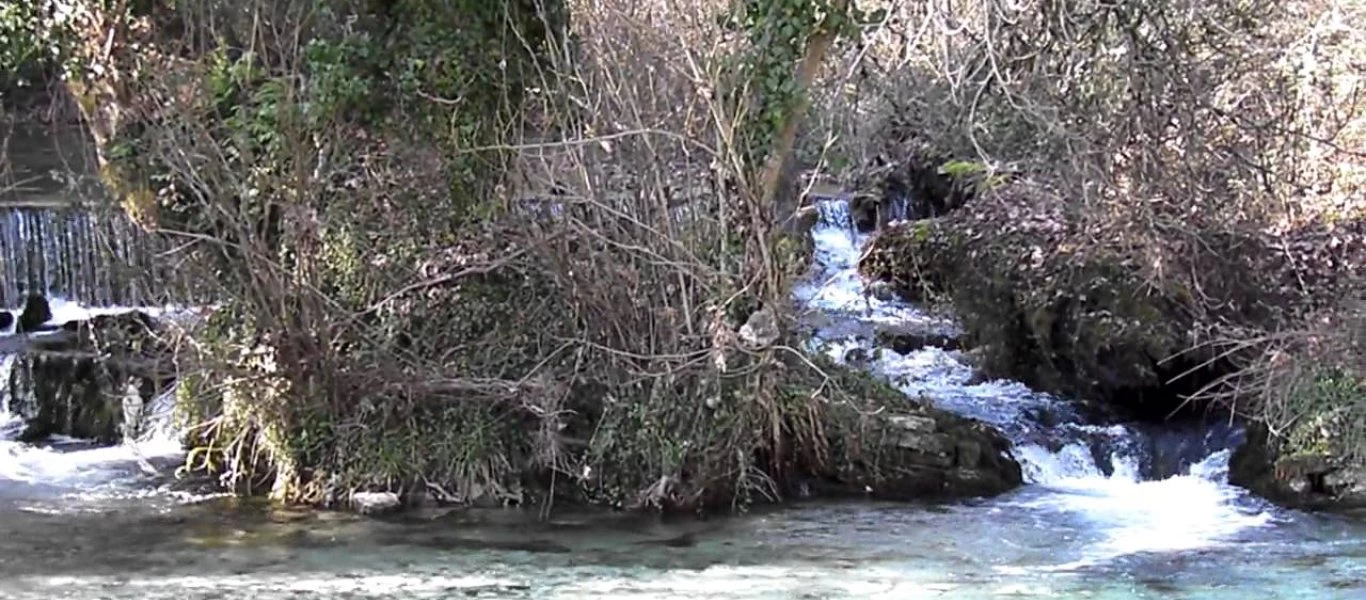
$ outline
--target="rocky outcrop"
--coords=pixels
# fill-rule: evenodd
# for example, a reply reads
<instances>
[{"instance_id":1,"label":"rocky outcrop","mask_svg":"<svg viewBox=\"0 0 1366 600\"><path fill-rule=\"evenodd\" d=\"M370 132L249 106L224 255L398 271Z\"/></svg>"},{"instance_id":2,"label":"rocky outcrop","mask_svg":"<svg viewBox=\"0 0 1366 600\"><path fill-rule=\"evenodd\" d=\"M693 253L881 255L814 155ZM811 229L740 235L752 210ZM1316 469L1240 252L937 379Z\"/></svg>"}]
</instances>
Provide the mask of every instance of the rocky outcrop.
<instances>
[{"instance_id":1,"label":"rocky outcrop","mask_svg":"<svg viewBox=\"0 0 1366 600\"><path fill-rule=\"evenodd\" d=\"M1100 402L1141 420L1164 421L1176 412L1193 408L1187 401L1199 388L1262 358L1262 346L1236 363L1209 344L1241 335L1255 340L1258 331L1305 329L1343 311L1335 305L1353 294L1358 265L1366 264L1366 219L1274 232L1238 225L1191 220L1192 235L1167 236L1119 219L1094 219L1044 186L1020 181L978 193L963 207L944 216L892 225L876 235L859 266L862 273L910 299L951 304L964 330L964 344L975 349L986 376L1014 378L1042 390ZM1293 501L1353 504L1361 471L1338 449L1297 468L1306 474L1289 479L1275 479L1277 455L1249 449L1241 454L1241 482L1268 495ZM1301 365L1317 365L1328 351L1327 336L1308 336L1297 355ZM1292 455L1315 446L1295 441ZM1328 407L1352 402L1344 397L1326 401ZM1247 415L1254 420L1264 417L1254 410Z\"/></svg>"},{"instance_id":2,"label":"rocky outcrop","mask_svg":"<svg viewBox=\"0 0 1366 600\"><path fill-rule=\"evenodd\" d=\"M907 499L931 497L962 497L995 495L1021 485L1022 475L1019 465L1008 453L1009 444L1000 434L984 424L974 422L940 411L924 411L917 414L896 414L885 417L894 434L889 439L895 449L891 452L902 460L884 480L880 488L873 488L871 494L878 498Z\"/></svg>"},{"instance_id":3,"label":"rocky outcrop","mask_svg":"<svg viewBox=\"0 0 1366 600\"><path fill-rule=\"evenodd\" d=\"M832 377L830 384L861 400L861 406L833 405L824 417L831 453L828 468L798 473L799 479L816 496L856 496L892 500L948 499L997 495L1022 484L1021 467L1011 454L1009 440L989 425L934 408L908 396L872 376L821 364Z\"/></svg>"},{"instance_id":4,"label":"rocky outcrop","mask_svg":"<svg viewBox=\"0 0 1366 600\"><path fill-rule=\"evenodd\" d=\"M1182 321L1168 316L1176 313L1171 298L1152 293L1141 273L1125 267L1125 257L1094 245L1081 253L1072 238L1077 223L1067 215L1062 201L1043 189L1017 185L983 195L968 209L938 219L909 222L885 229L874 239L859 268L867 276L889 282L901 295L917 300L939 300L953 305L963 327L966 346L983 347L983 366L990 376L1016 378L1038 388L1083 398L1108 399L1142 411L1152 401L1157 412L1171 408L1162 395L1175 366L1167 367L1162 361L1189 346L1192 340Z\"/></svg>"},{"instance_id":5,"label":"rocky outcrop","mask_svg":"<svg viewBox=\"0 0 1366 600\"><path fill-rule=\"evenodd\" d=\"M1286 506L1313 509L1329 508L1344 510L1366 510L1366 464L1343 460L1330 454L1310 453L1286 455L1284 445L1277 442L1264 426L1253 426L1246 441L1230 459L1230 482Z\"/></svg>"},{"instance_id":6,"label":"rocky outcrop","mask_svg":"<svg viewBox=\"0 0 1366 600\"><path fill-rule=\"evenodd\" d=\"M983 365L994 376L1009 376L1049 391L1110 402L1143 413L1162 416L1180 404L1183 396L1227 370L1210 352L1188 352L1243 325L1272 328L1302 320L1326 299L1340 298L1351 267L1366 256L1366 222L1338 228L1336 234L1305 233L1324 242L1301 245L1250 232L1211 227L1198 239L1155 239L1116 222L1098 223L1072 211L1070 205L1046 187L1018 182L978 195L968 207L944 217L904 223L886 229L873 240L859 268L866 277L887 282L903 297L951 303L964 328L966 346L988 346ZM1333 269L1302 268L1285 257L1336 266L1338 278L1323 275Z\"/></svg>"}]
</instances>

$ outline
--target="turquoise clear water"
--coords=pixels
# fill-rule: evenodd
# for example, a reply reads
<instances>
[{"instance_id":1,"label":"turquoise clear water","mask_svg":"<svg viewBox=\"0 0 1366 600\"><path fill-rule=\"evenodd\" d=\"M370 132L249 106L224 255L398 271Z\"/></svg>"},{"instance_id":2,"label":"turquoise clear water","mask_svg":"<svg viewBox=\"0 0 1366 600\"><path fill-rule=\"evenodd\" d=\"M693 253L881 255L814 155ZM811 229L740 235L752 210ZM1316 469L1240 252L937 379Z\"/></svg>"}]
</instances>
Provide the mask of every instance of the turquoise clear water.
<instances>
[{"instance_id":1,"label":"turquoise clear water","mask_svg":"<svg viewBox=\"0 0 1366 600\"><path fill-rule=\"evenodd\" d=\"M947 408L997 424L1013 438L1029 484L1001 497L937 505L806 502L724 518L667 521L651 517L553 511L547 520L526 512L474 510L434 511L381 520L334 513L281 513L176 491L170 476L179 450L163 429L132 445L94 449L72 440L39 448L4 439L13 429L0 414L0 598L208 599L213 598L775 598L1263 598L1366 599L1366 518L1281 510L1226 483L1228 453L1240 440L1237 428L1211 424L1188 431L1173 431L1083 417L1072 404L1007 381L977 381L958 353L929 348L904 356L873 351L867 338L870 329L883 324L952 328L952 323L904 305L867 298L851 268L862 239L839 226L842 203L826 203L827 218L816 231L819 265L796 299L813 311L818 347L842 359L854 348L870 355L858 363Z\"/></svg>"},{"instance_id":2,"label":"turquoise clear water","mask_svg":"<svg viewBox=\"0 0 1366 600\"><path fill-rule=\"evenodd\" d=\"M1283 513L1262 524L1197 544L1176 544L1177 548L1115 553L1111 534L1128 527L1108 514L1078 510L1068 492L1031 487L992 501L936 506L872 504L808 504L732 518L668 523L656 519L560 514L546 522L524 513L463 511L387 521L332 514L272 514L213 503L156 507L145 500L101 500L98 511L76 511L79 501L66 498L52 514L11 508L0 514L0 597L11 598L653 598L957 598L1020 597L1111 598L1361 598L1366 591L1366 527L1345 518Z\"/></svg>"}]
</instances>

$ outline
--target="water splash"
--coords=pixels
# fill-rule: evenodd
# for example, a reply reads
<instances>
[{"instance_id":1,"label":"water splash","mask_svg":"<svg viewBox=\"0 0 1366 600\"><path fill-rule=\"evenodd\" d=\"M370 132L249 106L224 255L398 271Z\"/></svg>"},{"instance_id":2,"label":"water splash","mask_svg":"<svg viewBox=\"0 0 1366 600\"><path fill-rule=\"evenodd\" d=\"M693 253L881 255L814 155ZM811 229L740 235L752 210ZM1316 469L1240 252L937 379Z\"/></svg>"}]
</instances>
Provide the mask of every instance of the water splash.
<instances>
[{"instance_id":1,"label":"water splash","mask_svg":"<svg viewBox=\"0 0 1366 600\"><path fill-rule=\"evenodd\" d=\"M13 409L9 387L16 360L14 355L0 355L0 384L5 388L0 394L0 496L43 497L92 496L92 488L102 491L93 495L123 493L136 488L137 483L161 470L153 462L168 462L184 455L174 414L175 396L174 386L157 395L148 406L138 408L135 414L124 417L140 419L137 435L115 446L100 447L82 440L56 436L39 445L24 443L17 440L24 428L24 421ZM175 316L188 311L180 306L152 307L90 306L64 298L52 298L49 302L53 315L47 324L58 325L72 321L86 320L98 315L119 314L136 311L155 316Z\"/></svg>"},{"instance_id":2,"label":"water splash","mask_svg":"<svg viewBox=\"0 0 1366 600\"><path fill-rule=\"evenodd\" d=\"M825 318L816 328L813 347L844 363L861 366L887 379L908 395L918 397L941 408L997 426L1014 442L1013 454L1021 464L1027 484L1011 506L1040 514L1047 523L1079 520L1079 534L1090 540L1079 559L1044 569L1071 570L1138 553L1182 551L1216 546L1246 530L1272 523L1272 509L1227 483L1229 444L1207 444L1209 451L1178 466L1179 474L1155 480L1143 478L1145 464L1151 463L1150 448L1157 442L1138 427L1122 423L1090 422L1074 403L1029 389L1018 381L981 381L959 352L930 346L904 355L875 347L873 331L886 324L945 332L958 331L950 319L930 314L902 301L871 297L856 269L868 237L849 227L847 201L830 200L819 202L822 217L812 234L817 244L812 276L796 290L797 301Z\"/></svg>"},{"instance_id":3,"label":"water splash","mask_svg":"<svg viewBox=\"0 0 1366 600\"><path fill-rule=\"evenodd\" d=\"M1085 476L1077 474L1088 469L1084 464L1072 464L1052 474L1041 484L1050 492L1016 504L1021 508L1079 517L1084 521L1089 535L1096 537L1080 559L1039 568L1050 571L1071 571L1099 564L1119 557L1143 553L1171 553L1212 548L1237 541L1239 534L1249 529L1263 527L1278 522L1273 509L1262 503L1246 497L1242 492L1226 483L1230 450L1222 450L1193 465L1188 473L1160 480L1140 480L1134 459L1126 459L1124 472L1107 477L1094 473Z\"/></svg>"}]
</instances>

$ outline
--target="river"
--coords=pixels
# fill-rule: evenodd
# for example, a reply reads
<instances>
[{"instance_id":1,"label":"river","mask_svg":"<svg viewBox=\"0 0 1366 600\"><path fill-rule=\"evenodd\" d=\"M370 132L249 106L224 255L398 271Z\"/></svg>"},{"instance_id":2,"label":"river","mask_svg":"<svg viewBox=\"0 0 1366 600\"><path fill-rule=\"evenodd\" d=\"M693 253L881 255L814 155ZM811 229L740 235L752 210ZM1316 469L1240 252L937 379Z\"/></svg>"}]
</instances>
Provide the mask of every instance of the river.
<instances>
[{"instance_id":1,"label":"river","mask_svg":"<svg viewBox=\"0 0 1366 600\"><path fill-rule=\"evenodd\" d=\"M0 413L0 598L208 599L213 598L998 598L1366 598L1366 523L1359 518L1279 509L1226 483L1228 456L1241 438L1239 428L1216 422L1162 428L1118 421L1008 381L977 381L959 353L931 347L904 355L873 350L869 332L888 325L953 329L953 323L902 303L868 297L853 268L864 237L847 229L844 201L822 201L815 272L796 292L798 303L814 311L815 347L878 372L911 394L924 394L943 407L997 424L1014 440L1028 484L997 498L942 504L800 502L738 516L702 520L560 512L547 522L519 512L478 510L429 511L382 519L327 512L286 512L187 491L171 475L181 451L165 427L122 447L94 448L73 439L36 448L13 440L12 418ZM60 314L77 314L81 307L59 303Z\"/></svg>"}]
</instances>

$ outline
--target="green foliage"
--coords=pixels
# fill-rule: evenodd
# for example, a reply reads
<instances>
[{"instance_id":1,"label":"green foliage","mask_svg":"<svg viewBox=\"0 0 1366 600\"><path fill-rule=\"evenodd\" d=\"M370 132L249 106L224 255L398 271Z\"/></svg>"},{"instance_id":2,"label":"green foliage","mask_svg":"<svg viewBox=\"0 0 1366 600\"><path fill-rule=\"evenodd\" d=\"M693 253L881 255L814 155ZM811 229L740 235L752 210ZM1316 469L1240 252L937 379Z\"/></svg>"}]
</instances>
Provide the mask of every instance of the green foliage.
<instances>
[{"instance_id":1,"label":"green foliage","mask_svg":"<svg viewBox=\"0 0 1366 600\"><path fill-rule=\"evenodd\" d=\"M0 73L4 74L8 84L23 87L33 85L26 75L33 70L33 65L51 61L60 49L46 35L46 24L42 22L41 16L43 7L39 2L11 2L0 6Z\"/></svg>"},{"instance_id":2,"label":"green foliage","mask_svg":"<svg viewBox=\"0 0 1366 600\"><path fill-rule=\"evenodd\" d=\"M80 68L79 64L71 60L71 45L73 34L71 27L72 13L64 13L64 17L54 16L53 3L48 0L30 0L0 3L0 94L8 88L15 89L39 87L43 78L67 68Z\"/></svg>"},{"instance_id":3,"label":"green foliage","mask_svg":"<svg viewBox=\"0 0 1366 600\"><path fill-rule=\"evenodd\" d=\"M320 128L331 124L331 120L355 115L364 122L374 119L378 112L376 96L381 84L372 74L380 68L376 61L376 45L367 33L361 32L346 36L339 40L315 39L309 41L304 48L303 59L307 80L302 111L309 127Z\"/></svg>"},{"instance_id":4,"label":"green foliage","mask_svg":"<svg viewBox=\"0 0 1366 600\"><path fill-rule=\"evenodd\" d=\"M840 37L858 38L862 24L882 20L881 11L869 12L850 7L843 11L835 11L833 0L746 0L737 4L737 10L726 18L725 24L728 28L742 32L750 44L750 50L741 56L736 67L741 87L749 97L742 151L751 164L762 164L775 138L789 120L798 116L794 114L805 91L799 89L794 74L812 36L832 30Z\"/></svg>"},{"instance_id":5,"label":"green foliage","mask_svg":"<svg viewBox=\"0 0 1366 600\"><path fill-rule=\"evenodd\" d=\"M1284 407L1283 423L1272 423L1284 426L1284 441L1288 456L1307 455L1331 457L1345 461L1366 459L1366 382L1355 375L1338 369L1316 369L1300 381L1287 397Z\"/></svg>"}]
</instances>

